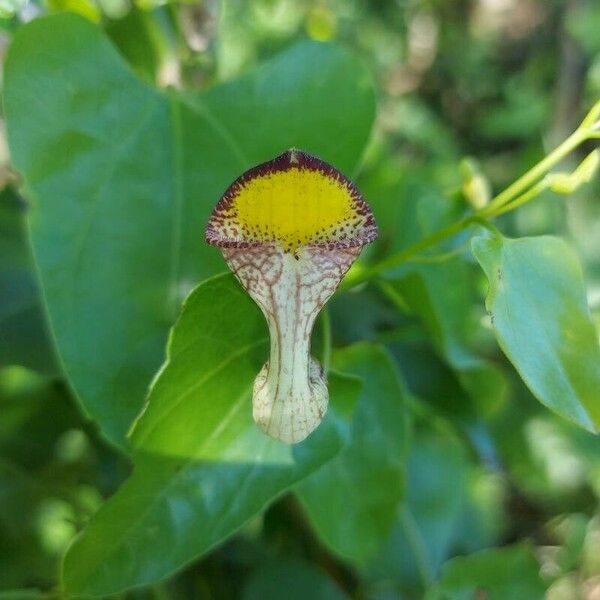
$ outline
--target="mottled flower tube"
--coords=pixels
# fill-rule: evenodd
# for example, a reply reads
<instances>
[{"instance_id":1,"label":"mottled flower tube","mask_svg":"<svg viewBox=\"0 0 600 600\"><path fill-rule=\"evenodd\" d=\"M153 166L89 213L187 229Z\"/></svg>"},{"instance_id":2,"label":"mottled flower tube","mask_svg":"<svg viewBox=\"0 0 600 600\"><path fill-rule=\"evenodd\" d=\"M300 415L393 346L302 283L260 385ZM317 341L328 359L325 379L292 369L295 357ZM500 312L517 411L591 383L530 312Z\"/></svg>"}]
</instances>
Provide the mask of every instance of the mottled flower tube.
<instances>
[{"instance_id":1,"label":"mottled flower tube","mask_svg":"<svg viewBox=\"0 0 600 600\"><path fill-rule=\"evenodd\" d=\"M256 422L265 433L286 443L296 443L305 439L320 423L327 411L328 397L326 375L317 361L310 354L311 332L318 313L331 296L365 244L377 239L378 231L372 213L359 191L350 180L330 165L304 152L292 149L270 161L248 170L228 188L211 215L206 231L206 242L221 248L226 261L240 282L259 306L267 321L270 334L270 357L257 376L253 390L253 415Z\"/></svg>"}]
</instances>

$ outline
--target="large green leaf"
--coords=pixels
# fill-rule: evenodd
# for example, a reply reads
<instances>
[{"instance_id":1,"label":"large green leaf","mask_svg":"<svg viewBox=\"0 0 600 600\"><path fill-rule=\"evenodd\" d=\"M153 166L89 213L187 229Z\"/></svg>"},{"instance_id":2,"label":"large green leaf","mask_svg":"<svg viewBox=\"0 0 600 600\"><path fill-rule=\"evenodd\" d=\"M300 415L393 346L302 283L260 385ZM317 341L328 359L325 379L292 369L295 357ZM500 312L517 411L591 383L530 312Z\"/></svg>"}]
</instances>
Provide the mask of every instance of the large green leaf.
<instances>
[{"instance_id":1,"label":"large green leaf","mask_svg":"<svg viewBox=\"0 0 600 600\"><path fill-rule=\"evenodd\" d=\"M374 113L374 98L368 75L358 61L337 46L302 42L240 79L201 93L179 95L160 92L138 81L99 28L74 15L63 14L33 21L18 31L7 59L4 96L10 146L15 165L23 173L33 206L30 229L52 325L65 370L87 412L98 421L109 440L122 445L125 431L141 406L150 377L160 363L167 329L177 313L180 301L197 280L225 268L219 252L202 241L207 216L226 186L244 170L293 146L315 153L351 175L366 143Z\"/></svg>"},{"instance_id":2,"label":"large green leaf","mask_svg":"<svg viewBox=\"0 0 600 600\"><path fill-rule=\"evenodd\" d=\"M383 348L362 342L335 353L333 363L336 368L363 378L363 388L354 417L350 442L339 456L296 486L297 493L315 528L332 549L343 556L363 563L373 558L394 524L398 504L404 493L404 469L408 446L408 420L406 396L392 360Z\"/></svg>"},{"instance_id":3,"label":"large green leaf","mask_svg":"<svg viewBox=\"0 0 600 600\"><path fill-rule=\"evenodd\" d=\"M544 404L564 417L591 431L596 431L600 425L600 348L598 334L590 317L581 268L575 254L562 239L549 237L509 239L497 236L493 238L478 237L473 240L472 248L487 277L490 286L486 302L500 347L515 367L533 394Z\"/></svg>"},{"instance_id":4,"label":"large green leaf","mask_svg":"<svg viewBox=\"0 0 600 600\"><path fill-rule=\"evenodd\" d=\"M118 493L102 508L67 554L64 565L64 587L71 594L105 595L161 579L224 539L284 490L332 458L342 447L348 428L337 415L347 413L359 390L358 380L334 376L330 382L331 407L322 425L305 442L292 447L265 436L252 421L250 399L253 380L269 352L263 316L232 276L219 276L200 285L186 301L182 314L171 333L167 361L152 386L148 406L133 431L135 469L132 476Z\"/></svg>"},{"instance_id":5,"label":"large green leaf","mask_svg":"<svg viewBox=\"0 0 600 600\"><path fill-rule=\"evenodd\" d=\"M529 547L523 544L510 547L486 550L470 556L454 558L445 565L440 583L426 595L427 600L471 600L477 597L483 597L489 600L504 600L509 598L517 600L542 600L545 596L546 587L539 574L540 567Z\"/></svg>"},{"instance_id":6,"label":"large green leaf","mask_svg":"<svg viewBox=\"0 0 600 600\"><path fill-rule=\"evenodd\" d=\"M42 592L34 589L25 589L21 590L17 590L7 591L0 592L0 600L39 600L48 599L48 596Z\"/></svg>"}]
</instances>

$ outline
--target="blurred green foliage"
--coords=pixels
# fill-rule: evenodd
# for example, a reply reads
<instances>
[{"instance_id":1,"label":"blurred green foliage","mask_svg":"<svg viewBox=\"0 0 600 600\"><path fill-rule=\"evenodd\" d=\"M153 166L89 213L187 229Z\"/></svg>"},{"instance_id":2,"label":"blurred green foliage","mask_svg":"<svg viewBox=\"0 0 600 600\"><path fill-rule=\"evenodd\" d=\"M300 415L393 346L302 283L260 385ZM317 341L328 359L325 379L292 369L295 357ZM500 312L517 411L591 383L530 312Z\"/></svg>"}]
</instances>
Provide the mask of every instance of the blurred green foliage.
<instances>
[{"instance_id":1,"label":"blurred green foliage","mask_svg":"<svg viewBox=\"0 0 600 600\"><path fill-rule=\"evenodd\" d=\"M577 140L557 172L540 176L504 206L491 199L544 157L576 128L600 94L600 12L594 0L234 0L190 2L143 0L1 1L2 25L4 117L8 140L0 153L0 599L61 597L64 593L133 598L315 598L593 600L600 592L600 442L594 433L600 422L600 209L593 134ZM210 277L225 270L220 254L202 242L205 220L227 184L244 170L293 146L317 154L354 178L372 207L382 232L329 305L330 336L326 318L317 328L313 353L331 354L332 408L327 421L305 442L291 450L263 437L250 420L251 381L267 353L261 314L229 276ZM421 249L420 242L476 212L480 219Z\"/></svg>"}]
</instances>

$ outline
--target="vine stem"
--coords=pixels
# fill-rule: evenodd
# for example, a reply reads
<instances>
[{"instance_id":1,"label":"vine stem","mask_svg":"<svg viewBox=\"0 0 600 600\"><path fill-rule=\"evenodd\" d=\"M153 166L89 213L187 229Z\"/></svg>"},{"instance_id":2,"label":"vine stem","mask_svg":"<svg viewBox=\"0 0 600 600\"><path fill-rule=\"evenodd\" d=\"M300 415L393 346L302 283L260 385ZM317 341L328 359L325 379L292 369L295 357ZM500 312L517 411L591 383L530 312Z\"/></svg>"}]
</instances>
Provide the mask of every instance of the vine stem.
<instances>
[{"instance_id":1,"label":"vine stem","mask_svg":"<svg viewBox=\"0 0 600 600\"><path fill-rule=\"evenodd\" d=\"M583 142L588 139L594 139L598 137L596 118L600 112L600 101L592 109L582 123L580 127L537 164L496 196L485 207L410 245L399 252L383 260L360 271L350 272L339 288L340 291L345 291L357 285L380 275L384 272L397 267L421 252L457 234L473 224L486 219L491 219L514 209L531 200L547 187L544 182L539 180L551 169Z\"/></svg>"},{"instance_id":2,"label":"vine stem","mask_svg":"<svg viewBox=\"0 0 600 600\"><path fill-rule=\"evenodd\" d=\"M470 225L474 220L475 216L473 215L454 223L434 233L407 247L403 250L365 269L354 274L350 273L339 287L339 291L344 291L374 277L378 276L383 272L401 265L405 261L424 250L458 233Z\"/></svg>"},{"instance_id":3,"label":"vine stem","mask_svg":"<svg viewBox=\"0 0 600 600\"><path fill-rule=\"evenodd\" d=\"M515 199L499 207L493 212L493 216L496 217L511 211L528 202L539 195L539 194L548 189L549 183L545 180L541 180Z\"/></svg>"},{"instance_id":4,"label":"vine stem","mask_svg":"<svg viewBox=\"0 0 600 600\"><path fill-rule=\"evenodd\" d=\"M520 195L584 141L588 136L588 132L579 128L549 154L531 169L491 200L489 204L480 211L479 216L496 216L494 213L497 208L501 207L510 202L516 197Z\"/></svg>"}]
</instances>

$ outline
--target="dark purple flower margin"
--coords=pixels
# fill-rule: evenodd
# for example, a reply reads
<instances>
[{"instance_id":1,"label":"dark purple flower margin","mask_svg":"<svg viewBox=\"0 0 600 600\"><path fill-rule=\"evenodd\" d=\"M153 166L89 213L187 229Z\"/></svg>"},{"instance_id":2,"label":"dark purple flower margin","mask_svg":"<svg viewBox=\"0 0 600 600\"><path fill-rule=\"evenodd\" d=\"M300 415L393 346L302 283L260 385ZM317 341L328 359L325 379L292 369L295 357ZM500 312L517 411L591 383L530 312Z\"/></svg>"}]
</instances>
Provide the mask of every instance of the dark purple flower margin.
<instances>
[{"instance_id":1,"label":"dark purple flower margin","mask_svg":"<svg viewBox=\"0 0 600 600\"><path fill-rule=\"evenodd\" d=\"M332 242L325 239L321 242L310 244L310 247L322 248L331 250L363 246L375 240L379 234L378 228L371 210L360 191L351 180L331 165L318 158L303 151L292 148L271 160L251 168L235 180L226 190L213 211L206 227L205 238L208 244L224 248L255 248L268 243L256 240L239 240L223 237L219 230L226 221L235 218L235 199L249 181L255 178L278 172L284 172L293 168L304 169L321 173L327 177L334 179L342 183L350 194L357 216L354 222L354 235L346 239Z\"/></svg>"}]
</instances>

